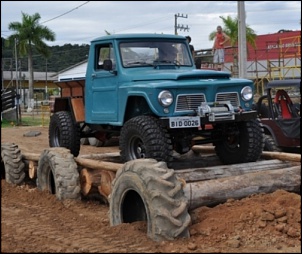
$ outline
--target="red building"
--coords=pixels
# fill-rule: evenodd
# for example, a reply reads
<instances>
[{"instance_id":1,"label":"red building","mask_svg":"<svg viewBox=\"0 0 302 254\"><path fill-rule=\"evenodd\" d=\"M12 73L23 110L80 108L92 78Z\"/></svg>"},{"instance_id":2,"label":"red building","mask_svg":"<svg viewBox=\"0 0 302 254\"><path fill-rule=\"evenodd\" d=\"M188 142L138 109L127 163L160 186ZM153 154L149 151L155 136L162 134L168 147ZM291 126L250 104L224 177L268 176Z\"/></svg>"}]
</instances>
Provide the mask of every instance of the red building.
<instances>
[{"instance_id":1,"label":"red building","mask_svg":"<svg viewBox=\"0 0 302 254\"><path fill-rule=\"evenodd\" d=\"M280 30L278 33L258 35L255 42L257 48L254 48L250 45L248 45L247 52L247 78L254 80L259 93L263 93L263 85L270 80L276 79L297 78L301 78L301 30L297 31L288 31ZM231 72L234 77L238 76L237 47L230 47L225 49L225 70Z\"/></svg>"},{"instance_id":2,"label":"red building","mask_svg":"<svg viewBox=\"0 0 302 254\"><path fill-rule=\"evenodd\" d=\"M249 61L274 59L300 57L301 55L301 31L284 31L282 30L277 33L272 34L258 35L255 42L256 46L255 50L251 45L248 45L247 54L247 60ZM226 56L225 62L233 62L233 48L228 48L225 50Z\"/></svg>"}]
</instances>

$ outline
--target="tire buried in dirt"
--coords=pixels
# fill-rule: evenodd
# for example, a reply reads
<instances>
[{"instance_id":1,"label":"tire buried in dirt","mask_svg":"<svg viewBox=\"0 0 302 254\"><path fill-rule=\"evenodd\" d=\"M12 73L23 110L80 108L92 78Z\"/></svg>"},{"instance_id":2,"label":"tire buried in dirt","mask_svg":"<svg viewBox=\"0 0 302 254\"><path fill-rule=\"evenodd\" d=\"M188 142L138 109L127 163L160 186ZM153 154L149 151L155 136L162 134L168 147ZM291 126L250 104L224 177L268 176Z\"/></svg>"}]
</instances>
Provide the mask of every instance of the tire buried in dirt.
<instances>
[{"instance_id":1,"label":"tire buried in dirt","mask_svg":"<svg viewBox=\"0 0 302 254\"><path fill-rule=\"evenodd\" d=\"M50 119L49 130L49 147L64 147L70 150L75 157L78 156L80 149L80 124L74 123L70 112L66 111L60 111L53 114Z\"/></svg>"},{"instance_id":2,"label":"tire buried in dirt","mask_svg":"<svg viewBox=\"0 0 302 254\"><path fill-rule=\"evenodd\" d=\"M1 160L4 167L0 171L5 171L0 174L3 175L6 182L13 184L17 184L18 185L23 183L26 175L24 169L25 171L25 164L22 160L22 155L20 150L16 144L10 143L3 143L5 144L1 144Z\"/></svg>"},{"instance_id":3,"label":"tire buried in dirt","mask_svg":"<svg viewBox=\"0 0 302 254\"><path fill-rule=\"evenodd\" d=\"M112 190L109 196L109 213L111 226L117 225L123 223L130 223L136 221L147 221L147 233L148 237L155 241L170 240L181 237L186 238L190 237L188 227L191 221L187 206L187 200L184 195L181 181L174 174L174 170L168 168L166 162L159 162L153 159L137 159L126 163L117 173L115 178L112 183Z\"/></svg>"},{"instance_id":4,"label":"tire buried in dirt","mask_svg":"<svg viewBox=\"0 0 302 254\"><path fill-rule=\"evenodd\" d=\"M43 191L48 191L52 194L56 195L57 199L61 200L68 199L81 199L81 190L79 174L77 166L73 156L68 149L64 148L50 148L44 150L40 156L37 172L37 188Z\"/></svg>"}]
</instances>

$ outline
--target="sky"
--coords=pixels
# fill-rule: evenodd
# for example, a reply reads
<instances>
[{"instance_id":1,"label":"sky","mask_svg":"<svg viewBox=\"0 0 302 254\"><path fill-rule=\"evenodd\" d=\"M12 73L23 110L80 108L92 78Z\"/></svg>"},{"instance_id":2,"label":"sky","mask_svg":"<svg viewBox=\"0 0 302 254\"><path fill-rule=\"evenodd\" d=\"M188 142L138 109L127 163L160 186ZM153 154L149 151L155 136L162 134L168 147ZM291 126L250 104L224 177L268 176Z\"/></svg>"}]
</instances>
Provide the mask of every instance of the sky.
<instances>
[{"instance_id":1,"label":"sky","mask_svg":"<svg viewBox=\"0 0 302 254\"><path fill-rule=\"evenodd\" d=\"M196 50L211 48L213 43L209 38L209 34L216 30L217 25L224 26L220 16L225 17L230 16L234 19L238 14L238 1L116 1L1 1L1 37L6 38L13 33L8 28L8 24L12 22L22 22L22 12L31 15L38 13L41 15L40 24L45 26L52 30L56 36L55 42L44 41L50 46L69 44L88 44L95 38L106 35L106 30L111 34L134 33L156 33L175 34L175 25L183 29L177 29L177 34L185 36L189 35L192 39L191 43ZM246 15L246 25L253 29L257 35L275 33L282 29L291 30L301 30L301 1L244 1L244 7Z\"/></svg>"}]
</instances>

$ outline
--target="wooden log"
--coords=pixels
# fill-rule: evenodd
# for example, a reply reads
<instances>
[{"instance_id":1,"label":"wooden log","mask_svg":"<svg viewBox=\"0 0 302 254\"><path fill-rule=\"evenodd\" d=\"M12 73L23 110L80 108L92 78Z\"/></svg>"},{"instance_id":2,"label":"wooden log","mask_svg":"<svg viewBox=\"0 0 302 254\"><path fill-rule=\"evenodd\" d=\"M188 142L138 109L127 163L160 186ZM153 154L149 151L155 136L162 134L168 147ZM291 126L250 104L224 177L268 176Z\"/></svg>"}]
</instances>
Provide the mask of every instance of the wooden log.
<instances>
[{"instance_id":1,"label":"wooden log","mask_svg":"<svg viewBox=\"0 0 302 254\"><path fill-rule=\"evenodd\" d=\"M83 158L79 157L75 157L75 161L80 165L86 168L94 169L98 169L107 170L115 172L121 168L122 168L123 164L121 163L116 163L103 161L99 161L91 159Z\"/></svg>"},{"instance_id":2,"label":"wooden log","mask_svg":"<svg viewBox=\"0 0 302 254\"><path fill-rule=\"evenodd\" d=\"M85 196L91 195L93 191L94 192L98 192L97 187L100 184L101 180L101 175L98 170L93 170L85 168L83 168L80 172L80 182L82 194ZM93 186L96 186L95 190L93 190Z\"/></svg>"},{"instance_id":3,"label":"wooden log","mask_svg":"<svg viewBox=\"0 0 302 254\"><path fill-rule=\"evenodd\" d=\"M33 179L37 177L37 171L38 163L39 162L30 160L28 166L28 171L30 179Z\"/></svg>"},{"instance_id":4,"label":"wooden log","mask_svg":"<svg viewBox=\"0 0 302 254\"><path fill-rule=\"evenodd\" d=\"M289 161L301 162L301 154L289 153L279 152L263 151L261 157L267 159L278 159L282 160Z\"/></svg>"},{"instance_id":5,"label":"wooden log","mask_svg":"<svg viewBox=\"0 0 302 254\"><path fill-rule=\"evenodd\" d=\"M269 159L277 159L290 161L301 162L301 154L292 153L278 152L267 151L263 151L261 155L262 158ZM194 152L207 153L215 153L215 147L213 146L208 146L196 145L192 147L192 149Z\"/></svg>"},{"instance_id":6,"label":"wooden log","mask_svg":"<svg viewBox=\"0 0 302 254\"><path fill-rule=\"evenodd\" d=\"M94 154L81 155L77 157L88 159L99 160L112 162L117 163L122 163L121 159L120 154L119 152L112 152L112 153Z\"/></svg>"},{"instance_id":7,"label":"wooden log","mask_svg":"<svg viewBox=\"0 0 302 254\"><path fill-rule=\"evenodd\" d=\"M118 152L111 152L113 153L109 153L95 154L87 154L78 156L79 158L94 159L99 160L103 159L112 158L120 157L120 153Z\"/></svg>"},{"instance_id":8,"label":"wooden log","mask_svg":"<svg viewBox=\"0 0 302 254\"><path fill-rule=\"evenodd\" d=\"M284 162L276 159L274 160L264 160L255 162L235 164L229 165L221 165L209 167L195 168L189 169L175 170L175 174L180 178L184 179L187 182L192 182L208 180L215 179L232 176L240 175L248 173L257 172L255 171L273 170L290 167L294 164L290 162Z\"/></svg>"},{"instance_id":9,"label":"wooden log","mask_svg":"<svg viewBox=\"0 0 302 254\"><path fill-rule=\"evenodd\" d=\"M108 203L108 197L111 192L111 188L112 182L115 177L115 172L105 170L84 168L80 172L80 178L81 190L84 197L99 197L106 203Z\"/></svg>"},{"instance_id":10,"label":"wooden log","mask_svg":"<svg viewBox=\"0 0 302 254\"><path fill-rule=\"evenodd\" d=\"M22 152L22 158L26 160L33 161L39 161L40 154L34 153Z\"/></svg>"},{"instance_id":11,"label":"wooden log","mask_svg":"<svg viewBox=\"0 0 302 254\"><path fill-rule=\"evenodd\" d=\"M100 194L101 195L106 198L109 203L108 198L108 197L111 192L112 188L112 182L115 177L115 172L109 171L104 171L106 170L102 171L102 175L100 185L98 185L98 190Z\"/></svg>"},{"instance_id":12,"label":"wooden log","mask_svg":"<svg viewBox=\"0 0 302 254\"><path fill-rule=\"evenodd\" d=\"M184 193L188 201L188 209L191 210L203 206L214 206L218 204L223 203L229 199L240 199L254 194L265 193L271 193L279 189L283 189L292 192L300 193L301 177L301 166L294 166L294 167L272 170L268 170L250 173L237 176L234 176L211 180L188 183L187 182L184 188Z\"/></svg>"},{"instance_id":13,"label":"wooden log","mask_svg":"<svg viewBox=\"0 0 302 254\"><path fill-rule=\"evenodd\" d=\"M215 151L215 147L213 146L198 145L194 145L191 149L195 152L204 153L216 153Z\"/></svg>"}]
</instances>

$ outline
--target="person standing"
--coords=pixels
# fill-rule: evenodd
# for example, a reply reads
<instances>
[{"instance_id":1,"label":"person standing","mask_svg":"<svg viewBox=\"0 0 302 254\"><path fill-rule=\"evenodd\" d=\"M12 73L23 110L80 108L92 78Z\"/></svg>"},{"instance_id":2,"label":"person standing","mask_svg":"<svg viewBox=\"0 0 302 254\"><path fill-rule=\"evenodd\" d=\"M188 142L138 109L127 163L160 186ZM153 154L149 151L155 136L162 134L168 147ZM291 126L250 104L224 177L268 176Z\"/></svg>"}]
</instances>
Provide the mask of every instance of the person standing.
<instances>
[{"instance_id":1,"label":"person standing","mask_svg":"<svg viewBox=\"0 0 302 254\"><path fill-rule=\"evenodd\" d=\"M191 43L190 45L191 41L191 37L190 36L186 36L186 38L189 44L190 50L194 61L195 56L195 52L194 47Z\"/></svg>"},{"instance_id":2,"label":"person standing","mask_svg":"<svg viewBox=\"0 0 302 254\"><path fill-rule=\"evenodd\" d=\"M214 42L212 49L214 68L214 69L218 70L218 64L219 66L220 64L220 68L219 70L223 70L224 66L224 44L231 39L230 38L230 37L223 32L221 26L217 26L217 32L215 37Z\"/></svg>"}]
</instances>

